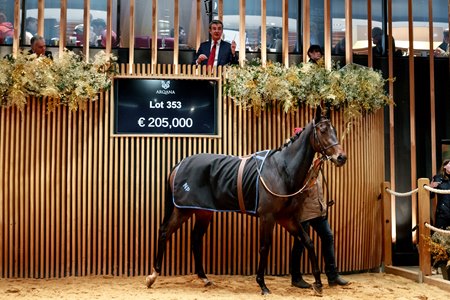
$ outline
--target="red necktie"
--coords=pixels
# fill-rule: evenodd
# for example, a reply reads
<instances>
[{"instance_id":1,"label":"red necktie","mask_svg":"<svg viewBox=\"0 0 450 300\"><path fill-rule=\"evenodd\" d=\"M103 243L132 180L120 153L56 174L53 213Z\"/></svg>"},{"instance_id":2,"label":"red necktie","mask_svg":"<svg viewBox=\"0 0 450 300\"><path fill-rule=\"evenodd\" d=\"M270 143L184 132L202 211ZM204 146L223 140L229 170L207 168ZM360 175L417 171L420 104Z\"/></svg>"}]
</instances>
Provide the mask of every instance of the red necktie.
<instances>
[{"instance_id":1,"label":"red necktie","mask_svg":"<svg viewBox=\"0 0 450 300\"><path fill-rule=\"evenodd\" d=\"M212 48L209 56L207 65L210 66L214 66L214 62L215 58L216 48L217 43L218 42L214 41L214 44Z\"/></svg>"}]
</instances>

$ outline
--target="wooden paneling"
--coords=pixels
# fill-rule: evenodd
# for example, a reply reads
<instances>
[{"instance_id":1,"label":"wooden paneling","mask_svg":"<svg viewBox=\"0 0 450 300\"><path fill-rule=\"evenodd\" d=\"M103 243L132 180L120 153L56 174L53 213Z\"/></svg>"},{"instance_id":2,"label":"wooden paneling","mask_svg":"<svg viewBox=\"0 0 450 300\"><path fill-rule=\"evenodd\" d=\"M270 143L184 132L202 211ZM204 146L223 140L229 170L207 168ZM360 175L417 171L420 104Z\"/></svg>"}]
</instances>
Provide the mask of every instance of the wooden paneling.
<instances>
[{"instance_id":1,"label":"wooden paneling","mask_svg":"<svg viewBox=\"0 0 450 300\"><path fill-rule=\"evenodd\" d=\"M279 147L292 133L293 128L306 125L312 118L314 111L305 107L294 113L285 114L279 107L256 116L252 110L241 110L229 97L222 96L222 138L170 137L110 137L112 94L103 93L83 111L70 112L64 106L48 113L45 101L30 99L23 113L14 108L0 108L0 277L42 278L101 274L140 276L150 273L155 255L158 228L163 216L164 206L164 182L171 167L186 156L202 152L244 155L260 150ZM341 142L349 157L347 164L340 169L327 162L324 171L328 183L326 196L337 203L329 209L329 220L335 235L336 256L339 269L345 272L373 269L381 264L382 240L380 223L381 215L379 199L380 184L384 179L383 113L367 115L354 123ZM259 239L258 218L235 213L216 213L204 241L204 263L206 272L217 274L255 274L258 261ZM193 261L190 251L190 233L194 222L188 221L171 239L163 266L163 275L188 274L194 272ZM268 274L288 274L292 238L277 225L268 267ZM216 76L214 72L190 66L178 66L179 76L189 76L197 73L203 76ZM333 112L332 121L341 137L345 129L342 112ZM135 65L131 68L143 76L151 74L152 65ZM157 74L171 73L171 67L157 65ZM304 256L303 271L312 272ZM313 235L317 251L321 253L319 239ZM122 74L128 74L128 65L121 65Z\"/></svg>"}]
</instances>

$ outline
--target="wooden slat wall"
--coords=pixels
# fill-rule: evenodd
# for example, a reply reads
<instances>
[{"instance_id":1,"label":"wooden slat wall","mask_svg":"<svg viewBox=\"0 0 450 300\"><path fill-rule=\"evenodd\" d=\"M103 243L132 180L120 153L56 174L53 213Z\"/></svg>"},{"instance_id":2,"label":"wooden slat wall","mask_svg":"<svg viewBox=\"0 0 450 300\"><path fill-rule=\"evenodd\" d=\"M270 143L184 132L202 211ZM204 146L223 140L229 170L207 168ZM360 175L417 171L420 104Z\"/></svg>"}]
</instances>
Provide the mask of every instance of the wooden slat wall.
<instances>
[{"instance_id":1,"label":"wooden slat wall","mask_svg":"<svg viewBox=\"0 0 450 300\"><path fill-rule=\"evenodd\" d=\"M245 155L259 150L279 147L291 134L294 127L304 126L312 119L313 109L301 109L297 113L285 114L280 108L264 112L258 117L251 111L242 111L230 98L223 96L222 138L172 137L110 137L112 95L104 93L84 111L70 112L64 106L47 113L45 101L31 99L22 113L13 108L0 108L0 277L45 278L97 274L125 276L149 275L155 254L158 227L162 219L165 178L171 167L185 156L205 152ZM350 160L340 169L327 162L325 169L330 198L337 202L329 211L330 224L335 233L336 257L340 271L355 271L371 269L381 264L380 202L378 198L380 185L384 178L383 135L383 117L381 113L365 116L355 123L342 142ZM256 274L258 259L258 218L236 213L216 213L204 241L204 263L207 274ZM190 251L190 232L194 224L191 219L176 233L168 244L168 251L163 266L163 274L168 275L194 273L193 260ZM277 226L274 232L274 240L269 259L268 274L288 274L292 239L284 230ZM342 112L333 112L332 120L340 135L345 131ZM133 74L137 76L150 75L152 65L133 65ZM187 76L197 73L197 68L190 66L179 66L178 70ZM162 76L171 72L171 67L157 65L157 72ZM307 272L311 271L305 255L302 268ZM123 75L128 74L128 65L121 65ZM320 244L314 234L317 251L320 255ZM202 76L211 76L203 69Z\"/></svg>"}]
</instances>

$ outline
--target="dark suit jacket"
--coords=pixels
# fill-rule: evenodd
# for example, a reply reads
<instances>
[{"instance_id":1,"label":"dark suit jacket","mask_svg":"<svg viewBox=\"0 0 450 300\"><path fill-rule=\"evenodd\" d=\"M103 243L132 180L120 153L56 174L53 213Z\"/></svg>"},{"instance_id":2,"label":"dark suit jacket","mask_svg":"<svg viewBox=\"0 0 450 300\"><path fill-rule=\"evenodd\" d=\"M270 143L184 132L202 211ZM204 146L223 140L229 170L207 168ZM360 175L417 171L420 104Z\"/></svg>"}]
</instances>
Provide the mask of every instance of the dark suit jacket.
<instances>
[{"instance_id":1,"label":"dark suit jacket","mask_svg":"<svg viewBox=\"0 0 450 300\"><path fill-rule=\"evenodd\" d=\"M219 49L217 65L237 64L238 62L238 58L237 51L234 56L232 55L231 48L231 44L223 40L221 40ZM193 65L194 63L195 65L198 58L201 54L207 55L205 56L209 57L211 48L211 41L202 42L194 58ZM208 60L203 60L205 61L202 61L201 65L207 65Z\"/></svg>"},{"instance_id":2,"label":"dark suit jacket","mask_svg":"<svg viewBox=\"0 0 450 300\"><path fill-rule=\"evenodd\" d=\"M53 60L52 52L50 51L48 51L46 50L44 55L49 58ZM28 54L30 54L30 55L34 53L31 49L30 51L29 49Z\"/></svg>"}]
</instances>

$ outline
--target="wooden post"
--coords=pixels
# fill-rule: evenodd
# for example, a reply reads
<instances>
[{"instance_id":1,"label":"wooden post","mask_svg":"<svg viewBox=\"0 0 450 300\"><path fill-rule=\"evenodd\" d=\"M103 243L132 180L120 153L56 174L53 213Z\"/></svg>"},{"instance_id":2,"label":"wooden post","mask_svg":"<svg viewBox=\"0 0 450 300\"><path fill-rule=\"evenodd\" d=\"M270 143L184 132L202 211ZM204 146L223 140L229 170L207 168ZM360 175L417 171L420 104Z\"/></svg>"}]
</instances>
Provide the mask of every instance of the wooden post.
<instances>
[{"instance_id":1,"label":"wooden post","mask_svg":"<svg viewBox=\"0 0 450 300\"><path fill-rule=\"evenodd\" d=\"M424 185L429 185L429 178L420 178L418 181L418 212L419 238L418 236L419 244L419 266L420 270L424 276L431 275L431 259L429 247L424 241L424 236L430 236L430 229L425 226L425 222L426 223L430 224L430 192L423 188Z\"/></svg>"},{"instance_id":2,"label":"wooden post","mask_svg":"<svg viewBox=\"0 0 450 300\"><path fill-rule=\"evenodd\" d=\"M383 211L382 209L383 227L382 226L383 234L383 256L382 254L384 266L388 266L392 265L392 233L391 210L391 195L385 190L390 187L390 182L383 182L381 186L383 198L382 201Z\"/></svg>"}]
</instances>

